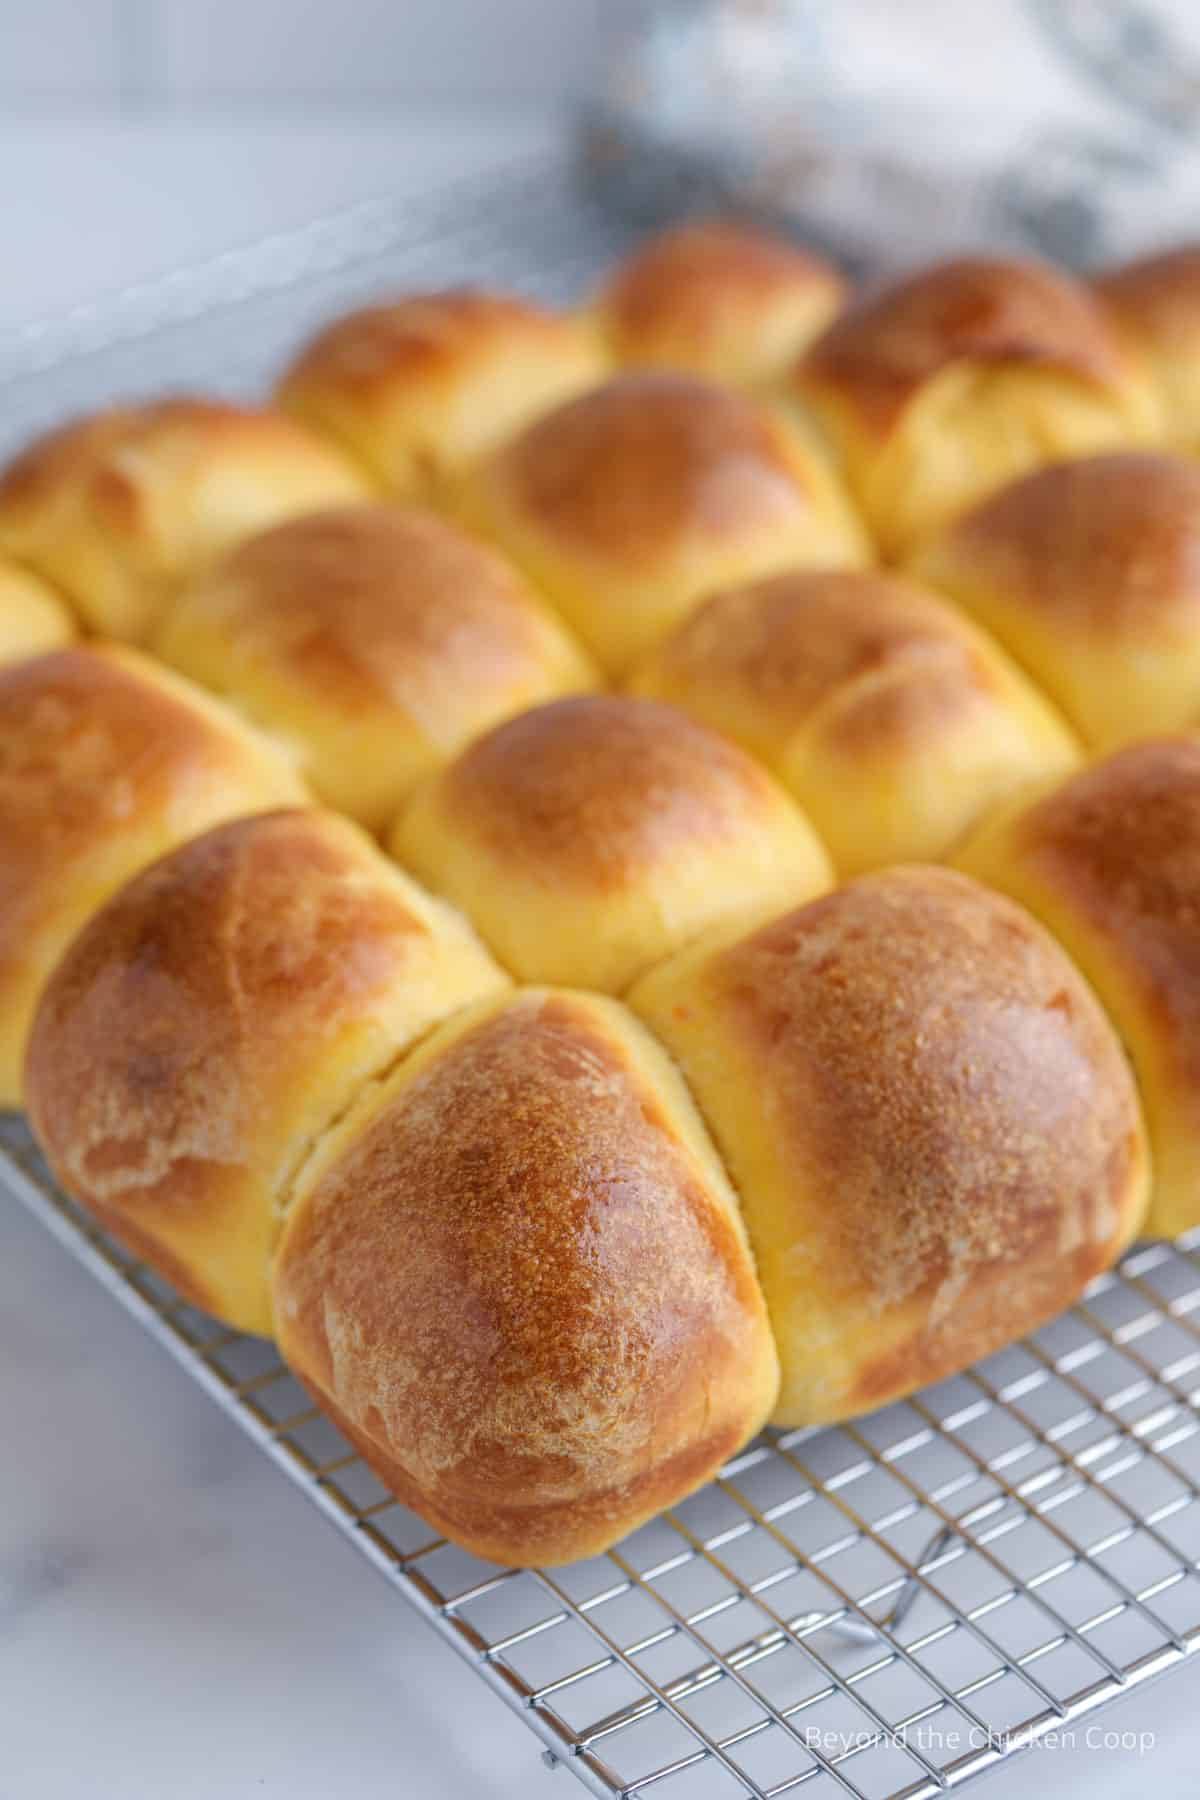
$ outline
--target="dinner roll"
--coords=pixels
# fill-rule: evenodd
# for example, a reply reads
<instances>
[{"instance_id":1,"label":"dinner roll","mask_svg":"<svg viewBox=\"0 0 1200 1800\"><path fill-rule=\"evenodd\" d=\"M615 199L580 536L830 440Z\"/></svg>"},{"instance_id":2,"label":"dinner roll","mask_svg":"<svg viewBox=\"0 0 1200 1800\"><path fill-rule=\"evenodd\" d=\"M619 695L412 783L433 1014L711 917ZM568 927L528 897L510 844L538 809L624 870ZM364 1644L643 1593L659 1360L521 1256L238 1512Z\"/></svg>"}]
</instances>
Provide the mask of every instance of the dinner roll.
<instances>
[{"instance_id":1,"label":"dinner roll","mask_svg":"<svg viewBox=\"0 0 1200 1800\"><path fill-rule=\"evenodd\" d=\"M986 637L939 600L911 582L872 571L793 571L719 593L698 607L634 672L633 690L673 702L745 746L773 769L811 817L843 876L896 861L939 858L993 801L1039 776L1066 773L1079 759L1067 726Z\"/></svg>"},{"instance_id":2,"label":"dinner roll","mask_svg":"<svg viewBox=\"0 0 1200 1800\"><path fill-rule=\"evenodd\" d=\"M459 498L467 521L495 540L526 570L610 671L620 672L680 618L701 595L719 585L795 564L846 564L866 560L862 535L832 475L785 420L735 392L693 377L655 372L624 375L557 409L474 470Z\"/></svg>"},{"instance_id":3,"label":"dinner roll","mask_svg":"<svg viewBox=\"0 0 1200 1800\"><path fill-rule=\"evenodd\" d=\"M679 1060L739 1191L784 1371L775 1422L794 1427L862 1413L951 1374L1044 1322L1071 1302L1134 1234L1144 1211L1149 1169L1137 1093L1116 1037L1086 984L1047 933L1017 906L951 870L912 866L868 875L745 936L701 943L652 971L632 992L631 1003Z\"/></svg>"},{"instance_id":4,"label":"dinner roll","mask_svg":"<svg viewBox=\"0 0 1200 1800\"><path fill-rule=\"evenodd\" d=\"M76 635L74 622L68 609L52 590L30 573L0 556L0 663L7 663L57 648L73 640Z\"/></svg>"},{"instance_id":5,"label":"dinner roll","mask_svg":"<svg viewBox=\"0 0 1200 1800\"><path fill-rule=\"evenodd\" d=\"M666 1056L619 1004L591 994L527 990L449 1022L418 1048L323 1144L296 1192L274 1267L274 1305L281 1346L290 1365L391 1490L435 1527L476 1554L509 1564L556 1564L595 1554L708 1479L756 1431L773 1404L778 1378L776 1355L735 1199L681 1080Z\"/></svg>"},{"instance_id":6,"label":"dinner roll","mask_svg":"<svg viewBox=\"0 0 1200 1800\"><path fill-rule=\"evenodd\" d=\"M554 695L595 685L597 678L584 654L502 559L428 513L366 505L312 513L247 540L179 597L156 635L153 648L169 663L222 694L246 714L290 742L316 794L374 830L385 826L414 782L494 721Z\"/></svg>"},{"instance_id":7,"label":"dinner roll","mask_svg":"<svg viewBox=\"0 0 1200 1800\"><path fill-rule=\"evenodd\" d=\"M330 434L391 494L406 497L436 497L450 476L552 406L601 380L607 367L598 342L580 323L517 297L470 290L452 290L411 296L351 313L327 326L301 351L282 378L278 391L279 404L312 426Z\"/></svg>"},{"instance_id":8,"label":"dinner roll","mask_svg":"<svg viewBox=\"0 0 1200 1800\"><path fill-rule=\"evenodd\" d=\"M1020 900L1055 933L1098 992L1132 1056L1140 1081L1153 1154L1154 1184L1148 1227L1153 1234L1172 1237L1200 1223L1200 738L1161 737L1126 747L1027 804L1003 810L983 825L957 856L960 865Z\"/></svg>"},{"instance_id":9,"label":"dinner roll","mask_svg":"<svg viewBox=\"0 0 1200 1800\"><path fill-rule=\"evenodd\" d=\"M41 437L0 474L0 546L63 590L92 631L115 638L141 642L181 580L238 539L286 516L356 497L362 481L332 448L284 415L196 397L177 397L91 415Z\"/></svg>"},{"instance_id":10,"label":"dinner roll","mask_svg":"<svg viewBox=\"0 0 1200 1800\"><path fill-rule=\"evenodd\" d=\"M71 647L0 668L0 1107L20 1104L21 1069L29 1023L45 981L74 934L114 890L152 859L225 818L304 801L304 788L283 756L212 698L129 649Z\"/></svg>"},{"instance_id":11,"label":"dinner roll","mask_svg":"<svg viewBox=\"0 0 1200 1800\"><path fill-rule=\"evenodd\" d=\"M390 838L394 854L430 886L467 912L501 960L522 979L568 983L618 993L643 969L720 919L780 910L825 889L832 879L826 854L800 811L770 775L738 747L671 707L619 696L596 695L560 700L522 714L484 735L418 790Z\"/></svg>"},{"instance_id":12,"label":"dinner roll","mask_svg":"<svg viewBox=\"0 0 1200 1800\"><path fill-rule=\"evenodd\" d=\"M1156 391L1169 440L1190 452L1200 451L1200 245L1191 245L1143 258L1103 275L1094 285L1102 301L1136 354L1143 358Z\"/></svg>"},{"instance_id":13,"label":"dinner roll","mask_svg":"<svg viewBox=\"0 0 1200 1800\"><path fill-rule=\"evenodd\" d=\"M31 1034L26 1073L27 1105L38 1139L61 1186L192 1301L238 1329L269 1333L267 1263L277 1217L315 1144L339 1114L417 1038L458 1008L502 990L506 981L463 922L396 871L355 826L331 813L292 810L236 820L185 844L122 887L76 938L48 984Z\"/></svg>"},{"instance_id":14,"label":"dinner roll","mask_svg":"<svg viewBox=\"0 0 1200 1800\"><path fill-rule=\"evenodd\" d=\"M970 511L925 547L912 564L915 573L940 588L998 638L1055 700L1088 745L1103 748L1200 717L1200 467L1178 456L1126 451L1060 464L1024 477Z\"/></svg>"},{"instance_id":15,"label":"dinner roll","mask_svg":"<svg viewBox=\"0 0 1200 1800\"><path fill-rule=\"evenodd\" d=\"M1148 381L1135 367L1093 295L1069 277L1038 263L972 258L937 264L876 293L840 316L801 359L793 377L794 391L815 413L841 455L856 499L887 556L896 556L982 495L1034 467L1071 455L1154 439L1160 418Z\"/></svg>"},{"instance_id":16,"label":"dinner roll","mask_svg":"<svg viewBox=\"0 0 1200 1800\"><path fill-rule=\"evenodd\" d=\"M780 376L845 303L849 285L827 259L781 237L732 220L712 219L684 224L649 239L614 271L595 300L592 315L618 363L673 368L738 383L759 384Z\"/></svg>"}]
</instances>

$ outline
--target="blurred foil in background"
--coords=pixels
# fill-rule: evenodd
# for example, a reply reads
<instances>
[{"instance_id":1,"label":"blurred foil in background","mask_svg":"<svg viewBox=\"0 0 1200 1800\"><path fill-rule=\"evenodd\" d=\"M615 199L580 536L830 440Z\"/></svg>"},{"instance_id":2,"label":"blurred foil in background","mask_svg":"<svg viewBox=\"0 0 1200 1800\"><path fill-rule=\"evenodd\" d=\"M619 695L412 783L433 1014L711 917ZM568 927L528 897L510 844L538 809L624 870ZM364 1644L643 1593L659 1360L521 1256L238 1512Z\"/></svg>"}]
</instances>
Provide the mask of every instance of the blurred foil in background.
<instances>
[{"instance_id":1,"label":"blurred foil in background","mask_svg":"<svg viewBox=\"0 0 1200 1800\"><path fill-rule=\"evenodd\" d=\"M731 205L789 221L853 262L883 269L975 244L1040 252L1082 267L1200 232L1200 0L659 0L617 56L583 126L583 163L590 186L606 201L650 223L682 210Z\"/></svg>"}]
</instances>

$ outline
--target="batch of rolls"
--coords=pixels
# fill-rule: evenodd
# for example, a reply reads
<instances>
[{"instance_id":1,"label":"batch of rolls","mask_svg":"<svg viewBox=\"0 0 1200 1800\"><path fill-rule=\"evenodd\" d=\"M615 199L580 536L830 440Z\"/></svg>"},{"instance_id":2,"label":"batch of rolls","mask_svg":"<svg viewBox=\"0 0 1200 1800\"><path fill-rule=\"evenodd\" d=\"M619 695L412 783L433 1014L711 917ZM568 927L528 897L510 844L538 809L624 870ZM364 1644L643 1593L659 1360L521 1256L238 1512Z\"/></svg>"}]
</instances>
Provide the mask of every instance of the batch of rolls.
<instances>
[{"instance_id":1,"label":"batch of rolls","mask_svg":"<svg viewBox=\"0 0 1200 1800\"><path fill-rule=\"evenodd\" d=\"M236 1328L275 1335L289 1364L397 1496L450 1538L502 1563L554 1563L599 1551L709 1478L766 1420L794 1426L851 1417L964 1367L1056 1314L1140 1232L1177 1236L1200 1223L1200 250L1143 261L1091 285L1032 262L962 259L854 297L825 260L743 225L694 223L646 243L574 314L471 290L409 296L341 318L300 351L264 409L176 397L77 420L28 447L0 476L0 1103L23 1107L62 1187L193 1302Z\"/></svg>"}]
</instances>

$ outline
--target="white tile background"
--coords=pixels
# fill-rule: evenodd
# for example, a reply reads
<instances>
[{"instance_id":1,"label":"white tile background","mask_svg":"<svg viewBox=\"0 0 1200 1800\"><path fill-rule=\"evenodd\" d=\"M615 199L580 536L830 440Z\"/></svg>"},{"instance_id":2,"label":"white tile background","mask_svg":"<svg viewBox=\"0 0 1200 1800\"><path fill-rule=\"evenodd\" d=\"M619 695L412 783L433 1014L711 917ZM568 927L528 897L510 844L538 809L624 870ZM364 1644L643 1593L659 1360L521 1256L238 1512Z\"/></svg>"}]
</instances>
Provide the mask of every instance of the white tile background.
<instances>
[{"instance_id":1,"label":"white tile background","mask_svg":"<svg viewBox=\"0 0 1200 1800\"><path fill-rule=\"evenodd\" d=\"M253 0L0 0L0 116L80 105L120 113L236 106L340 109L387 103L481 100L541 105L565 102L583 92L599 58L642 8L639 0Z\"/></svg>"},{"instance_id":2,"label":"white tile background","mask_svg":"<svg viewBox=\"0 0 1200 1800\"><path fill-rule=\"evenodd\" d=\"M560 135L608 56L642 12L648 0L0 0L0 170L4 170L5 267L0 289L0 336L174 268L371 195L404 193L486 166Z\"/></svg>"}]
</instances>

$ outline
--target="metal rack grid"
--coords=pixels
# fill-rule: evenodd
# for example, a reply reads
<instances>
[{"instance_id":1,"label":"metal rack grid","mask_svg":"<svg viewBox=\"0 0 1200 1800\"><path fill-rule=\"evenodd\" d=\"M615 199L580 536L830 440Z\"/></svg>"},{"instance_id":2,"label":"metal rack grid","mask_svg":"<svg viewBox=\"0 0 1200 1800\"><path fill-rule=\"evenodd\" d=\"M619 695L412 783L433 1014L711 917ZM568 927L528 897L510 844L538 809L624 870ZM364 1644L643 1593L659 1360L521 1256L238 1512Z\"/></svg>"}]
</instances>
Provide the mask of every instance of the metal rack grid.
<instances>
[{"instance_id":1,"label":"metal rack grid","mask_svg":"<svg viewBox=\"0 0 1200 1800\"><path fill-rule=\"evenodd\" d=\"M17 447L32 433L111 399L198 388L232 397L259 396L303 337L336 312L403 288L471 282L563 301L577 294L631 244L632 227L582 190L569 166L537 156L417 199L370 202L73 310L0 335L0 451Z\"/></svg>"},{"instance_id":2,"label":"metal rack grid","mask_svg":"<svg viewBox=\"0 0 1200 1800\"><path fill-rule=\"evenodd\" d=\"M540 1736L546 1756L568 1765L594 1794L631 1800L758 1800L795 1793L917 1800L954 1786L1050 1732L1084 1732L1084 1716L1200 1647L1200 1239L1139 1247L1069 1315L962 1376L842 1429L764 1433L707 1488L601 1557L555 1571L503 1571L453 1547L391 1497L290 1375L269 1343L230 1332L183 1302L56 1190L22 1122L0 1120L4 1178L26 1205L120 1300Z\"/></svg>"},{"instance_id":3,"label":"metal rack grid","mask_svg":"<svg viewBox=\"0 0 1200 1800\"><path fill-rule=\"evenodd\" d=\"M569 1767L594 1794L633 1800L729 1800L790 1794L910 1800L944 1791L1053 1732L1083 1734L1094 1710L1200 1649L1200 1237L1139 1247L1069 1315L961 1376L842 1429L767 1433L725 1467L718 1480L602 1557L556 1571L501 1571L449 1545L389 1496L262 1341L233 1334L181 1301L56 1191L21 1121L0 1118L0 1171L17 1196L122 1302L540 1736L546 1756ZM415 207L369 206L0 343L0 435L16 440L55 417L119 395L199 382L232 393L252 391L318 317L393 285L471 277L563 296L620 250L627 233L583 204L563 171L536 166Z\"/></svg>"}]
</instances>

